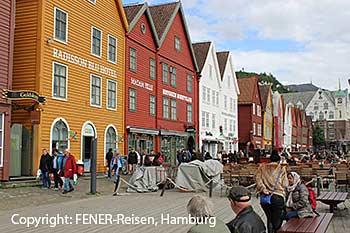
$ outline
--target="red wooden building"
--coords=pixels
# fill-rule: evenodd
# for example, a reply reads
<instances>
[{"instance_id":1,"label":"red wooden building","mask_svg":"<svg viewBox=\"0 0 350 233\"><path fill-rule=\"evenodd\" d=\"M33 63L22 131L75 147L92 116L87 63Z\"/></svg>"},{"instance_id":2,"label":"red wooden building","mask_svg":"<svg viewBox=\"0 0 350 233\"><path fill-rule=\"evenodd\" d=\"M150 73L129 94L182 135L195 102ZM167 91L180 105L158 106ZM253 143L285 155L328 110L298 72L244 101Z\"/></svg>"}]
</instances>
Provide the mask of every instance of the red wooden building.
<instances>
[{"instance_id":1,"label":"red wooden building","mask_svg":"<svg viewBox=\"0 0 350 233\"><path fill-rule=\"evenodd\" d=\"M161 152L167 162L176 163L176 151L184 149L192 150L197 148L198 136L196 132L198 125L198 79L197 74L198 70L182 7L180 2L151 6L146 4L130 6L126 6L125 10L130 26L126 41L126 55L127 59L126 86L128 95L126 99L126 111L127 141L127 149L134 147L140 151L144 149L149 151Z\"/></svg>"},{"instance_id":2,"label":"red wooden building","mask_svg":"<svg viewBox=\"0 0 350 233\"><path fill-rule=\"evenodd\" d=\"M313 150L313 130L312 117L310 116L306 116L307 124L308 128L307 133L307 149L312 150Z\"/></svg>"},{"instance_id":3,"label":"red wooden building","mask_svg":"<svg viewBox=\"0 0 350 233\"><path fill-rule=\"evenodd\" d=\"M6 89L10 90L12 87L12 76L13 54L14 32L14 4L15 0L2 0L0 8L0 42L1 40L0 49L0 90ZM11 114L11 101L1 98L0 99L0 180L5 180L6 182L9 178L9 170L10 148L10 136Z\"/></svg>"},{"instance_id":4,"label":"red wooden building","mask_svg":"<svg viewBox=\"0 0 350 233\"><path fill-rule=\"evenodd\" d=\"M251 77L249 78L242 78L238 79L238 83L241 94L238 99L238 103L239 129L239 150L249 150L251 153L254 149L258 149L262 148L262 104L259 90L258 85L258 77Z\"/></svg>"}]
</instances>

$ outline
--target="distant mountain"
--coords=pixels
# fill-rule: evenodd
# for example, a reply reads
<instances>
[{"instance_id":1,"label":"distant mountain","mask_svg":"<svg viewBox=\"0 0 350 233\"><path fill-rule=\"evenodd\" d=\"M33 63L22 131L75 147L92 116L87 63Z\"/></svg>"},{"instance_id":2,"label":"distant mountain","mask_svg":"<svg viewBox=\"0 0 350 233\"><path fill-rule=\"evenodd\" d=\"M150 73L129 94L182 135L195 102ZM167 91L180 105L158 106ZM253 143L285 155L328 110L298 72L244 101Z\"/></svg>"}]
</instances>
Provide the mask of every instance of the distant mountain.
<instances>
[{"instance_id":1,"label":"distant mountain","mask_svg":"<svg viewBox=\"0 0 350 233\"><path fill-rule=\"evenodd\" d=\"M288 88L288 89L294 92L301 92L316 91L320 88L316 86L311 83L309 83L307 84L290 85L285 86Z\"/></svg>"},{"instance_id":2,"label":"distant mountain","mask_svg":"<svg viewBox=\"0 0 350 233\"><path fill-rule=\"evenodd\" d=\"M236 72L236 77L239 78L245 78L249 77L256 76L259 78L259 82L263 83L267 83L272 84L272 89L273 91L277 91L280 93L286 93L293 92L284 86L278 81L276 77L275 77L270 73L271 74L262 73L258 74L253 72L237 71L239 72Z\"/></svg>"}]
</instances>

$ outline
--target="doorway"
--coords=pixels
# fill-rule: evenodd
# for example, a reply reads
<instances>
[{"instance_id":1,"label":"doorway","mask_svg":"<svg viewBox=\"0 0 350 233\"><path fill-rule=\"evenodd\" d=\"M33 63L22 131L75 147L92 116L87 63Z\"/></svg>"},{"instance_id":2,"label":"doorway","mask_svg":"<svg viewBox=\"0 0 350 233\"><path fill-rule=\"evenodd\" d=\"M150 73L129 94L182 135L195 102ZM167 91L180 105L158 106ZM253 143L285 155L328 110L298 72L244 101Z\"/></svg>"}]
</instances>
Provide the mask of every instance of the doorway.
<instances>
[{"instance_id":1,"label":"doorway","mask_svg":"<svg viewBox=\"0 0 350 233\"><path fill-rule=\"evenodd\" d=\"M82 160L84 164L84 172L90 172L91 164L91 159L93 155L93 145L92 147L93 140L95 137L95 131L93 126L89 123L87 123L83 129L82 140Z\"/></svg>"},{"instance_id":2,"label":"doorway","mask_svg":"<svg viewBox=\"0 0 350 233\"><path fill-rule=\"evenodd\" d=\"M30 149L31 135L28 129L21 124L14 124L11 128L10 136L11 140L10 147L10 165L9 176L11 177L26 176L31 175L32 160L30 158Z\"/></svg>"}]
</instances>

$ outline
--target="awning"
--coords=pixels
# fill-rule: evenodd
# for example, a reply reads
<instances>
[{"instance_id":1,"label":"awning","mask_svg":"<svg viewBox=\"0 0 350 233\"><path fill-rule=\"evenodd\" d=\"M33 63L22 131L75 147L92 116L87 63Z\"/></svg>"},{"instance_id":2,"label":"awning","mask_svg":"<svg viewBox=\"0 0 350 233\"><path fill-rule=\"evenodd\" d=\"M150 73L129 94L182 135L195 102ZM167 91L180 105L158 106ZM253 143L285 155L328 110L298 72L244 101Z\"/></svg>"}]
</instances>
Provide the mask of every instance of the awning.
<instances>
[{"instance_id":1,"label":"awning","mask_svg":"<svg viewBox=\"0 0 350 233\"><path fill-rule=\"evenodd\" d=\"M165 130L160 130L160 134L163 136L173 136L186 137L190 135L189 133L179 131Z\"/></svg>"},{"instance_id":2,"label":"awning","mask_svg":"<svg viewBox=\"0 0 350 233\"><path fill-rule=\"evenodd\" d=\"M159 130L153 129L140 128L136 127L132 127L128 126L127 128L129 131L130 132L135 133L148 134L153 135L157 135L159 134Z\"/></svg>"},{"instance_id":3,"label":"awning","mask_svg":"<svg viewBox=\"0 0 350 233\"><path fill-rule=\"evenodd\" d=\"M202 141L209 141L218 142L218 139L216 137L212 136L211 136L207 135L209 136L204 136L202 139Z\"/></svg>"}]
</instances>

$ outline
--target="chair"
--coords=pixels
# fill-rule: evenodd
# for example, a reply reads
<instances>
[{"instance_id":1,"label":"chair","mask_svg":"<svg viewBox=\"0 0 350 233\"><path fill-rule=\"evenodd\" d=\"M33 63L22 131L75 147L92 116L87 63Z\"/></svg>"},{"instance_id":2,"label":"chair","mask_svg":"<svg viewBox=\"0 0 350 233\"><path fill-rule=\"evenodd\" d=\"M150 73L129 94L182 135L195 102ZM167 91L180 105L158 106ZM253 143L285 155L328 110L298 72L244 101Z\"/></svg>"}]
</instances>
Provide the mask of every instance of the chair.
<instances>
[{"instance_id":1,"label":"chair","mask_svg":"<svg viewBox=\"0 0 350 233\"><path fill-rule=\"evenodd\" d=\"M227 195L227 190L234 186L233 178L231 172L232 171L230 167L224 167L223 171L220 176L221 184L221 191L220 196L222 196L222 192L225 187L225 194Z\"/></svg>"},{"instance_id":2,"label":"chair","mask_svg":"<svg viewBox=\"0 0 350 233\"><path fill-rule=\"evenodd\" d=\"M336 171L335 174L335 187L336 191L341 187L345 187L346 193L348 190L348 174L344 172L340 171Z\"/></svg>"}]
</instances>

